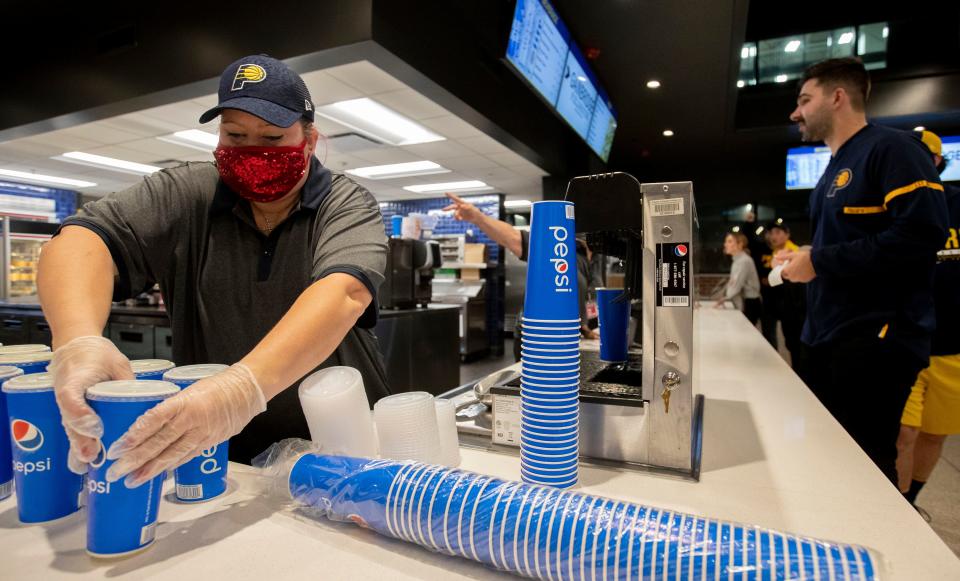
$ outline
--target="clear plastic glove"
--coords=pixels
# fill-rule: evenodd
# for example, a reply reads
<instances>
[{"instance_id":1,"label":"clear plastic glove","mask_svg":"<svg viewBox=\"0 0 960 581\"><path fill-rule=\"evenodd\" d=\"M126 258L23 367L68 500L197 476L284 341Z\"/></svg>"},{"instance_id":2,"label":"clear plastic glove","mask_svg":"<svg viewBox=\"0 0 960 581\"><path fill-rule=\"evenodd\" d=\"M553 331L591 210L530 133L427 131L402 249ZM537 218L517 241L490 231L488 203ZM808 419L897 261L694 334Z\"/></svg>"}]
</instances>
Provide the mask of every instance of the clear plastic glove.
<instances>
[{"instance_id":1,"label":"clear plastic glove","mask_svg":"<svg viewBox=\"0 0 960 581\"><path fill-rule=\"evenodd\" d=\"M174 468L198 455L204 450L225 441L242 430L254 416L266 410L266 399L254 375L246 365L238 363L215 375L201 380L159 404L141 416L107 451L107 459L116 461L109 469L106 476L109 482L114 482L125 476L124 484L129 488L136 487L168 469Z\"/></svg>"},{"instance_id":2,"label":"clear plastic glove","mask_svg":"<svg viewBox=\"0 0 960 581\"><path fill-rule=\"evenodd\" d=\"M87 464L95 458L99 450L98 440L103 434L103 425L100 419L87 403L85 396L87 389L97 383L112 380L133 379L134 375L128 360L109 339L101 336L81 336L56 349L47 370L53 375L56 400L61 413L63 425L70 443L67 467L73 472L84 475L87 471Z\"/></svg>"}]
</instances>

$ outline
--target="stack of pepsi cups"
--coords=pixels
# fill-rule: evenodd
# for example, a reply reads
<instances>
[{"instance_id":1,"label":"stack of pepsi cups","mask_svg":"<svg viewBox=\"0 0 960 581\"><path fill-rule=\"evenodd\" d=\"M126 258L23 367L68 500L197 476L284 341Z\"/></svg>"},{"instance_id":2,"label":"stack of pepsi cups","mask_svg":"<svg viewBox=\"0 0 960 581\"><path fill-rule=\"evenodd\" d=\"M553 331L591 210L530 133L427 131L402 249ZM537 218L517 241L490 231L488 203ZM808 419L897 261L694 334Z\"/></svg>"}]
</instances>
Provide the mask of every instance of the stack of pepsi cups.
<instances>
[{"instance_id":1,"label":"stack of pepsi cups","mask_svg":"<svg viewBox=\"0 0 960 581\"><path fill-rule=\"evenodd\" d=\"M577 485L578 477L579 379L579 315L575 240L574 208L572 203L559 201L544 201L533 203L525 303L522 322L521 379L521 475L524 482L566 488Z\"/></svg>"}]
</instances>

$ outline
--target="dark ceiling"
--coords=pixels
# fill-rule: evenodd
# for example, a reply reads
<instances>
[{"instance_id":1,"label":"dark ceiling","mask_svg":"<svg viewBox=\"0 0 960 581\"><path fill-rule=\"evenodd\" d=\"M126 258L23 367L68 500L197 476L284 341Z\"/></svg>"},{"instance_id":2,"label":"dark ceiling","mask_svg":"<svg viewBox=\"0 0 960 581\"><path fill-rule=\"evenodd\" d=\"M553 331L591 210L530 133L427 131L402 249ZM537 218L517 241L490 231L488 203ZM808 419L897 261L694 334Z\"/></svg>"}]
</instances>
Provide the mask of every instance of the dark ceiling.
<instances>
[{"instance_id":1,"label":"dark ceiling","mask_svg":"<svg viewBox=\"0 0 960 581\"><path fill-rule=\"evenodd\" d=\"M788 121L795 89L790 86L748 88L752 117L762 117L764 122L737 128L737 73L742 42L879 21L890 21L895 32L891 36L891 69L896 65L898 71L885 71L874 76L881 85L884 78L955 74L960 70L960 15L956 3L931 3L921 12L905 5L891 7L885 3L809 0L798 6L770 0L714 0L671 2L648 0L614 0L599 2L576 0L552 0L582 47L599 49L600 54L592 64L618 109L619 124L610 162L612 169L624 169L656 179L674 179L696 167L736 167L748 171L759 163L768 164L777 160L779 172L785 149L798 143L798 136ZM938 111L883 121L906 128L922 123L947 129L960 129L960 111ZM645 86L648 79L661 80L662 87L653 91ZM661 134L665 128L676 132L670 139ZM925 34L922 45L914 36ZM887 95L886 103L897 98ZM901 43L893 44L899 33Z\"/></svg>"}]
</instances>

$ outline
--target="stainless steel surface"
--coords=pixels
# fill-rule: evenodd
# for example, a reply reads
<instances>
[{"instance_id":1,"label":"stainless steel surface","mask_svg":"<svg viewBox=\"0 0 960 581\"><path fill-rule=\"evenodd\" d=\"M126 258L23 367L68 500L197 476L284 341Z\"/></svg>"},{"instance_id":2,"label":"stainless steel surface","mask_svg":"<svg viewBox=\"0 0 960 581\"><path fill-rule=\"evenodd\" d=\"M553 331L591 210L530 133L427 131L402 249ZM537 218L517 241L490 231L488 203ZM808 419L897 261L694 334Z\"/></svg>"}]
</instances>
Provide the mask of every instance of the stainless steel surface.
<instances>
[{"instance_id":1,"label":"stainless steel surface","mask_svg":"<svg viewBox=\"0 0 960 581\"><path fill-rule=\"evenodd\" d=\"M652 234L644 237L643 264L643 345L653 347L644 350L643 365L643 399L648 402L646 419L643 429L643 438L648 444L646 463L684 471L693 471L692 459L693 387L693 310L695 282L692 267L695 263L694 226L694 202L691 182L642 184L641 189L643 197L644 232ZM658 260L657 253L658 243L686 243L688 250L687 287L690 295L685 306L657 305ZM675 213L654 211L654 204L679 200L679 211ZM669 343L676 345L676 349L663 349ZM670 236L665 236L665 227L670 228ZM670 390L669 397L662 397L665 390ZM665 386L668 379L671 387Z\"/></svg>"}]
</instances>

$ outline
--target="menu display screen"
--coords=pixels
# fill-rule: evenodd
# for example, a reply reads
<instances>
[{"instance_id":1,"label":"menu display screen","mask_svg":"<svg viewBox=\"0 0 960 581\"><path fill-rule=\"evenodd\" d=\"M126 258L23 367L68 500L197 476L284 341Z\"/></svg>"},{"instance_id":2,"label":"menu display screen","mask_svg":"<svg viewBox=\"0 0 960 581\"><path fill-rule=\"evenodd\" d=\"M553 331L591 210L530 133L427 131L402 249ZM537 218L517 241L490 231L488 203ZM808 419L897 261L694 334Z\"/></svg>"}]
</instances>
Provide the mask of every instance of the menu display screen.
<instances>
[{"instance_id":1,"label":"menu display screen","mask_svg":"<svg viewBox=\"0 0 960 581\"><path fill-rule=\"evenodd\" d=\"M591 70L579 48L573 43L568 30L547 0L517 0L506 57L508 61L521 75L589 145L604 161L608 159L616 127L616 115L611 103Z\"/></svg>"},{"instance_id":2,"label":"menu display screen","mask_svg":"<svg viewBox=\"0 0 960 581\"><path fill-rule=\"evenodd\" d=\"M792 148L788 150L786 166L786 189L790 190L797 189L814 189L826 169L831 157L830 149L824 145L820 147L808 147Z\"/></svg>"},{"instance_id":3,"label":"menu display screen","mask_svg":"<svg viewBox=\"0 0 960 581\"><path fill-rule=\"evenodd\" d=\"M942 155L947 161L947 166L944 172L940 175L941 181L955 181L960 180L960 136L948 136L942 138Z\"/></svg>"}]
</instances>

